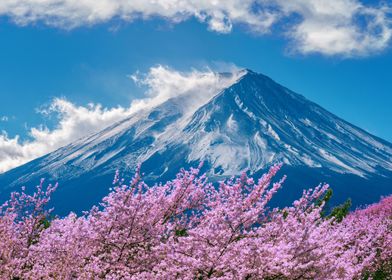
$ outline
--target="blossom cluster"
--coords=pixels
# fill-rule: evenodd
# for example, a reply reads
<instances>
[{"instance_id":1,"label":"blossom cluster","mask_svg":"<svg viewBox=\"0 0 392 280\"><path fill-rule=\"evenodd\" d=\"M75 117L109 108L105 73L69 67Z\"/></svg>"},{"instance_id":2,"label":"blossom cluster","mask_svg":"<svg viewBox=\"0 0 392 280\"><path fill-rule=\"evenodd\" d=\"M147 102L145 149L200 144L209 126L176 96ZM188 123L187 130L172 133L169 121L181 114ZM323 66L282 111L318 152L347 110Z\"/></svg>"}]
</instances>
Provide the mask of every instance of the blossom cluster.
<instances>
[{"instance_id":1,"label":"blossom cluster","mask_svg":"<svg viewBox=\"0 0 392 280\"><path fill-rule=\"evenodd\" d=\"M357 210L340 219L324 213L325 198L329 187L324 185L304 191L302 196L289 207L271 208L267 205L276 192L281 188L285 178L272 182L281 165L275 165L257 181L244 174L240 177L223 181L218 185L210 183L205 175L199 175L199 169L181 170L175 179L164 184L148 185L143 181L139 171L128 184L116 174L113 190L99 204L81 216L71 213L65 217L53 217L50 210L45 210L45 206L56 186L49 186L45 191L42 182L34 195L14 193L9 201L0 207L0 279L371 279L378 275L391 275L392 259L392 196L366 208Z\"/></svg>"}]
</instances>

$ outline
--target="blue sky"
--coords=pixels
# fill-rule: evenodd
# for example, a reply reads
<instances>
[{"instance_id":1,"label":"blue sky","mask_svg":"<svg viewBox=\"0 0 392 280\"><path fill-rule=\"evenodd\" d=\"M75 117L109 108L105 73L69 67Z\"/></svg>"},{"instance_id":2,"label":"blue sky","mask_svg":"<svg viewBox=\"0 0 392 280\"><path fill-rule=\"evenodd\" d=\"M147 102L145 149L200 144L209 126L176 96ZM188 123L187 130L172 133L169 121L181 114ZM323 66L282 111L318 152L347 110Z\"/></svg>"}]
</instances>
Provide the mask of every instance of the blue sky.
<instances>
[{"instance_id":1,"label":"blue sky","mask_svg":"<svg viewBox=\"0 0 392 280\"><path fill-rule=\"evenodd\" d=\"M69 6L72 1L65 0L61 14L53 14L50 4L52 0L38 1L31 0L19 1L21 6L14 7L9 0L0 5L0 130L3 136L0 140L0 156L9 157L13 153L8 150L13 145L14 157L22 155L24 141L32 141L31 128L49 131L57 127L63 116L56 118L56 114L45 115L37 111L50 107L55 98L64 98L73 105L86 107L88 103L99 103L109 109L118 106L127 107L135 99L140 99L149 87L136 85L129 76L136 72L147 73L160 64L180 73L188 73L194 69L205 71L207 67L216 71L230 70L232 65L248 68L264 74L322 106L346 120L384 139L392 141L392 87L391 19L390 12L377 1L364 1L345 0L331 8L325 6L322 1L295 0L292 7L279 0L272 0L277 6L267 12L275 16L275 9L280 9L275 23L266 22L267 15L246 10L246 5L254 4L252 0L244 1L245 12L242 16L235 13L236 1L219 1L219 9L208 4L198 7L195 1L177 11L173 4L163 14L154 7L109 7L107 0L87 1L79 15ZM147 19L134 16L131 20L126 17L135 14L135 8L137 13L142 13ZM365 21L355 19L357 14L369 16ZM93 13L88 9L99 7L101 12ZM25 7L26 12L15 12L18 8ZM23 6L29 1L33 3L29 8ZM223 20L219 12L224 14Z\"/></svg>"}]
</instances>

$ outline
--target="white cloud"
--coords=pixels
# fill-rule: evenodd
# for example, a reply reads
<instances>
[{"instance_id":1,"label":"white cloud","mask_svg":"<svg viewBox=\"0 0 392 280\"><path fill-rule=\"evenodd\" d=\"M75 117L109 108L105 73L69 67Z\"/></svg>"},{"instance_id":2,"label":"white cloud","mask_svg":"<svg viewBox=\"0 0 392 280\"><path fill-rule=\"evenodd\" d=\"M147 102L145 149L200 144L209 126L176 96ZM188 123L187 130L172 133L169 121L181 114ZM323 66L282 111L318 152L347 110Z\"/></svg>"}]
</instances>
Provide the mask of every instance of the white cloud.
<instances>
[{"instance_id":1,"label":"white cloud","mask_svg":"<svg viewBox=\"0 0 392 280\"><path fill-rule=\"evenodd\" d=\"M245 25L256 33L281 32L292 40L289 49L305 54L312 53L319 53L329 56L335 55L352 56L358 56L368 55L386 48L390 42L392 34L391 25L391 7L381 0L374 4L365 4L357 0L157 0L153 1L137 0L0 0L0 16L7 16L18 24L23 25L39 22L52 26L69 29L81 26L87 26L109 21L113 19L130 22L136 19L146 19L158 17L177 23L193 17L206 24L210 30L223 33L230 33L234 25Z\"/></svg>"},{"instance_id":2,"label":"white cloud","mask_svg":"<svg viewBox=\"0 0 392 280\"><path fill-rule=\"evenodd\" d=\"M103 108L99 105L91 104L85 107L81 106L77 106L66 100L62 99L54 99L46 113L57 113L59 117L59 121L55 129L51 130L42 126L30 128L29 134L33 140L21 141L19 135L12 138L8 137L7 133L3 131L0 135L0 173L20 165L54 150L71 142L81 137L91 133L114 122L119 119L124 117L127 113L127 109L120 107L108 109Z\"/></svg>"},{"instance_id":3,"label":"white cloud","mask_svg":"<svg viewBox=\"0 0 392 280\"><path fill-rule=\"evenodd\" d=\"M356 0L292 0L288 1L284 0L271 0L277 2L285 16L297 14L301 19L298 24L292 25L286 33L293 41L292 50L303 53L321 53L327 55L360 56L367 55L385 49L391 40L392 32L390 8L386 6L372 7L366 6Z\"/></svg>"},{"instance_id":4,"label":"white cloud","mask_svg":"<svg viewBox=\"0 0 392 280\"><path fill-rule=\"evenodd\" d=\"M194 70L186 73L174 70L167 67L159 66L151 68L147 75L136 73L129 77L135 82L140 85L144 85L148 87L146 94L146 98L138 100L134 100L131 105L131 112L146 107L156 106L173 97L181 95L190 95L193 97L182 100L184 106L191 106L193 107L205 102L214 94L233 83L241 74L240 69L233 65L227 65L230 76L223 76L209 69L205 69L204 71Z\"/></svg>"},{"instance_id":5,"label":"white cloud","mask_svg":"<svg viewBox=\"0 0 392 280\"><path fill-rule=\"evenodd\" d=\"M9 121L9 120L8 116L0 116L0 121L5 122Z\"/></svg>"},{"instance_id":6,"label":"white cloud","mask_svg":"<svg viewBox=\"0 0 392 280\"><path fill-rule=\"evenodd\" d=\"M44 155L89 134L99 131L141 109L149 108L160 104L173 97L181 95L192 95L194 98L185 98L194 102L204 102L214 94L233 83L238 77L237 75L227 76L222 76L215 73L208 69L204 71L193 70L188 72L181 72L162 66L151 67L149 72L145 75L138 73L131 77L138 83L147 86L146 98L135 100L128 106L120 106L112 108L105 108L98 104L89 104L86 106L78 106L64 99L55 98L49 107L41 111L44 115L57 114L59 118L57 125L51 130L44 126L32 127L29 131L32 140L21 141L20 136L10 137L4 132L0 133L0 173L1 173ZM188 103L188 105L194 105L194 103Z\"/></svg>"},{"instance_id":7,"label":"white cloud","mask_svg":"<svg viewBox=\"0 0 392 280\"><path fill-rule=\"evenodd\" d=\"M153 1L139 0L25 0L0 0L0 15L6 15L13 19L16 23L23 25L39 21L43 22L49 25L62 27L71 28L83 25L91 25L117 18L126 21L131 21L140 18L144 19L159 16L174 22L179 22L191 17L196 17L199 21L207 23L210 29L219 32L230 32L233 23L245 23L260 31L262 31L270 26L273 21L273 14L263 11L259 12L251 11L255 0L185 0L157 0Z\"/></svg>"}]
</instances>

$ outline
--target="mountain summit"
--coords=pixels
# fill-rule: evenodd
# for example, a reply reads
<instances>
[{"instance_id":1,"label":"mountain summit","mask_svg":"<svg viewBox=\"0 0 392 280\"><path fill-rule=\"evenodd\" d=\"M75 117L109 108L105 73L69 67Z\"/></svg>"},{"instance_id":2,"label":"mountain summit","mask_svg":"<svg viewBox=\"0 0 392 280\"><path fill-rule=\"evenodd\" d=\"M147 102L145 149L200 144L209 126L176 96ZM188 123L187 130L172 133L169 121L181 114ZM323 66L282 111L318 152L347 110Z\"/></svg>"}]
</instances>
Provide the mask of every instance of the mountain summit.
<instances>
[{"instance_id":1,"label":"mountain summit","mask_svg":"<svg viewBox=\"0 0 392 280\"><path fill-rule=\"evenodd\" d=\"M330 182L337 194L352 196L355 204L368 203L378 199L380 195L392 192L392 144L385 141L343 120L300 95L278 84L268 77L249 70L243 70L236 74L239 78L230 86L209 96L185 95L173 98L153 108L140 111L117 123L93 135L81 139L52 153L0 175L0 191L3 195L21 184L35 185L41 177L60 182L60 188L57 195L58 204L65 206L64 199L72 197L77 209L86 209L106 193L116 168L126 175L131 174L140 162L147 180L169 180L181 167L197 166L199 162L204 162L204 168L212 180L240 174L243 170L255 174L264 170L274 163L284 163L285 172L294 177L288 187L290 193L322 181Z\"/></svg>"}]
</instances>

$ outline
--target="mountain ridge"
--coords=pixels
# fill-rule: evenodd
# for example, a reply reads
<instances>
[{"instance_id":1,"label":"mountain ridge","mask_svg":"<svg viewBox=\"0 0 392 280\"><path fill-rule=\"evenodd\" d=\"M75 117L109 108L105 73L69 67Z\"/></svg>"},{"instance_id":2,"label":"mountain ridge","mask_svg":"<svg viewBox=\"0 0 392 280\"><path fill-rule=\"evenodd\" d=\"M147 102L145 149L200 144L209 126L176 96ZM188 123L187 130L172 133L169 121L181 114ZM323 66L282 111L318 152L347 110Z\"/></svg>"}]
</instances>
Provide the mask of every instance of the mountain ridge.
<instances>
[{"instance_id":1,"label":"mountain ridge","mask_svg":"<svg viewBox=\"0 0 392 280\"><path fill-rule=\"evenodd\" d=\"M8 172L0 175L0 185L7 186L0 189L0 196L19 185L38 180L39 177L46 177L53 181L60 181L65 192L72 194L71 190L77 188L69 184L89 184L89 180L106 181L106 188L110 183L109 179L117 168L126 176L134 172L137 164L142 163L142 168L147 180L169 180L180 167L197 166L199 162L206 162L204 169L213 180L238 175L245 170L254 175L274 163L281 162L293 170L305 169L314 174L319 174L321 180L334 177L355 178L360 182L380 177L380 183L386 177L386 187L380 187L379 195L392 192L392 144L373 135L341 119L315 103L279 84L266 76L247 69L235 74L236 80L229 86L211 96L202 93L198 96L186 95L172 98L157 106L139 112L96 133L78 140L49 154ZM84 196L91 196L90 192L95 192L92 187L79 187Z\"/></svg>"}]
</instances>

